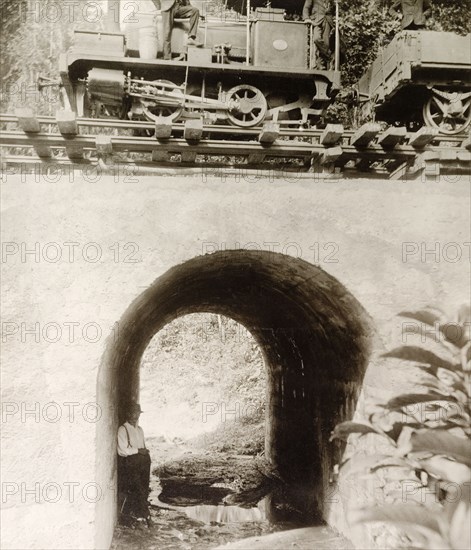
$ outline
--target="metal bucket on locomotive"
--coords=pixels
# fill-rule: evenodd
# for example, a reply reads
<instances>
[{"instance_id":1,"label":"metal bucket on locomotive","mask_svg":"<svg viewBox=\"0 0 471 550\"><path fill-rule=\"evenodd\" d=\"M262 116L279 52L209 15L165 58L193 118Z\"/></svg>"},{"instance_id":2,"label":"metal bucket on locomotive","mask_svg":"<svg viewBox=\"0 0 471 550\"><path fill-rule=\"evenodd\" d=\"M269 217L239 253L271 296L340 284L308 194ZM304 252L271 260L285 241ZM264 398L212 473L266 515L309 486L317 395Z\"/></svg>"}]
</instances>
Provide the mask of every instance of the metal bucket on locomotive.
<instances>
[{"instance_id":1,"label":"metal bucket on locomotive","mask_svg":"<svg viewBox=\"0 0 471 550\"><path fill-rule=\"evenodd\" d=\"M160 12L151 9L144 11L140 10L132 13L126 14L123 20L123 28L126 38L126 48L129 53L133 54L145 59L155 59L159 50L159 39L162 35Z\"/></svg>"},{"instance_id":2,"label":"metal bucket on locomotive","mask_svg":"<svg viewBox=\"0 0 471 550\"><path fill-rule=\"evenodd\" d=\"M139 57L143 59L156 59L158 51L159 44L158 39L158 32L156 23L155 18L152 18L152 24L148 24L139 28L138 31L138 39Z\"/></svg>"}]
</instances>

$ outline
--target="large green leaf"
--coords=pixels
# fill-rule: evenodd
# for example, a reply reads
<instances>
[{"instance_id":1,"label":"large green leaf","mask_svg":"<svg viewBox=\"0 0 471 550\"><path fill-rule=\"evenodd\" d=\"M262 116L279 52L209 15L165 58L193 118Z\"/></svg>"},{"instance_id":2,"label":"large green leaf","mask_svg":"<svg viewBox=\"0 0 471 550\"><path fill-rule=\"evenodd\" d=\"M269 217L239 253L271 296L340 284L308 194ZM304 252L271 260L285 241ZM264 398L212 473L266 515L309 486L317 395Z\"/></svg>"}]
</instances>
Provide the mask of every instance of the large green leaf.
<instances>
[{"instance_id":1,"label":"large green leaf","mask_svg":"<svg viewBox=\"0 0 471 550\"><path fill-rule=\"evenodd\" d=\"M444 314L441 310L428 308L430 309L420 310L416 312L412 312L406 311L399 313L399 317L400 316L413 319L433 327L436 323L440 323L444 318Z\"/></svg>"},{"instance_id":2,"label":"large green leaf","mask_svg":"<svg viewBox=\"0 0 471 550\"><path fill-rule=\"evenodd\" d=\"M439 345L447 354L455 355L458 353L460 348L453 343L441 332L440 325L436 325L432 330L428 325L416 323L410 323L403 327L403 337L405 342L410 341L407 335L415 335L420 338L420 344L423 346L434 346ZM418 339L415 338L411 340L419 343Z\"/></svg>"},{"instance_id":3,"label":"large green leaf","mask_svg":"<svg viewBox=\"0 0 471 550\"><path fill-rule=\"evenodd\" d=\"M461 415L455 414L451 416L445 412L446 416L446 422L445 419L441 419L434 425L432 419L429 423L427 419L426 419L421 427L433 430L449 430L458 428L462 428L464 430L469 429L469 416L465 414L465 413Z\"/></svg>"},{"instance_id":4,"label":"large green leaf","mask_svg":"<svg viewBox=\"0 0 471 550\"><path fill-rule=\"evenodd\" d=\"M459 462L454 461L442 456L433 456L426 459L420 460L420 465L427 473L431 474L438 479L445 480L453 483L454 484L462 484L471 482L471 468L468 466ZM455 485L452 489L456 489Z\"/></svg>"},{"instance_id":5,"label":"large green leaf","mask_svg":"<svg viewBox=\"0 0 471 550\"><path fill-rule=\"evenodd\" d=\"M385 435L379 432L372 426L368 424L348 421L336 425L331 435L330 440L339 439L346 441L349 435L355 433L365 434L368 433L375 433L381 435Z\"/></svg>"},{"instance_id":6,"label":"large green leaf","mask_svg":"<svg viewBox=\"0 0 471 550\"><path fill-rule=\"evenodd\" d=\"M418 429L423 428L423 425L420 423L395 422L390 430L385 432L390 438L397 442L398 439L402 431L405 426Z\"/></svg>"},{"instance_id":7,"label":"large green leaf","mask_svg":"<svg viewBox=\"0 0 471 550\"><path fill-rule=\"evenodd\" d=\"M442 358L430 351L417 346L403 346L393 349L393 350L382 355L382 357L390 358L394 358L402 360L412 361L423 364L429 365L435 368L442 368L453 372L460 369L460 364L454 364Z\"/></svg>"},{"instance_id":8,"label":"large green leaf","mask_svg":"<svg viewBox=\"0 0 471 550\"><path fill-rule=\"evenodd\" d=\"M429 308L415 312L406 311L399 313L400 316L418 321L422 325L435 328L439 330L444 340L456 347L461 348L468 342L470 338L469 333L465 325L459 322L446 321L443 313L439 310ZM418 326L416 330L407 330L407 333L415 333L424 335L430 332L428 328Z\"/></svg>"},{"instance_id":9,"label":"large green leaf","mask_svg":"<svg viewBox=\"0 0 471 550\"><path fill-rule=\"evenodd\" d=\"M397 397L390 399L386 404L381 406L389 410L398 410L407 406L423 403L438 401L446 401L456 403L456 399L454 397L445 395L435 392L430 392L425 394L404 394Z\"/></svg>"},{"instance_id":10,"label":"large green leaf","mask_svg":"<svg viewBox=\"0 0 471 550\"><path fill-rule=\"evenodd\" d=\"M459 485L459 488L452 485L451 488L449 483L445 483L445 486L442 488L446 491L450 491L455 494L453 494L453 498L445 498L443 502L444 514L443 520L449 525L454 514L460 502L464 500L466 502L471 504L471 484L466 482Z\"/></svg>"},{"instance_id":11,"label":"large green leaf","mask_svg":"<svg viewBox=\"0 0 471 550\"><path fill-rule=\"evenodd\" d=\"M349 459L344 462L341 466L341 473L345 476L349 476L361 472L368 471L372 467L382 461L389 458L389 455L381 454L376 454L374 455L354 455Z\"/></svg>"},{"instance_id":12,"label":"large green leaf","mask_svg":"<svg viewBox=\"0 0 471 550\"><path fill-rule=\"evenodd\" d=\"M419 452L426 451L438 455L446 456L470 467L471 467L471 440L454 436L447 431L431 430L423 430L421 431L412 433L410 437L411 452Z\"/></svg>"},{"instance_id":13,"label":"large green leaf","mask_svg":"<svg viewBox=\"0 0 471 550\"><path fill-rule=\"evenodd\" d=\"M461 350L460 357L463 370L469 372L471 369L471 342L468 342Z\"/></svg>"},{"instance_id":14,"label":"large green leaf","mask_svg":"<svg viewBox=\"0 0 471 550\"><path fill-rule=\"evenodd\" d=\"M464 304L459 308L458 312L457 319L460 324L470 323L471 321L471 306L468 304Z\"/></svg>"},{"instance_id":15,"label":"large green leaf","mask_svg":"<svg viewBox=\"0 0 471 550\"><path fill-rule=\"evenodd\" d=\"M348 477L359 473L360 472L373 472L381 468L398 467L404 468L405 467L412 467L411 464L402 458L383 454L377 454L373 455L362 455L358 456L356 455L352 457L342 465L341 470L343 476Z\"/></svg>"},{"instance_id":16,"label":"large green leaf","mask_svg":"<svg viewBox=\"0 0 471 550\"><path fill-rule=\"evenodd\" d=\"M471 485L468 481L459 485L459 492L454 491L453 498L446 498L444 502L444 514L442 519L443 523L442 529L447 535L451 543L453 550L469 550L471 543Z\"/></svg>"},{"instance_id":17,"label":"large green leaf","mask_svg":"<svg viewBox=\"0 0 471 550\"><path fill-rule=\"evenodd\" d=\"M463 410L465 408L469 410L470 401L470 397L469 393L464 385L460 385L456 384L454 385L453 386L453 397L455 397L458 402L463 406Z\"/></svg>"},{"instance_id":18,"label":"large green leaf","mask_svg":"<svg viewBox=\"0 0 471 550\"><path fill-rule=\"evenodd\" d=\"M452 387L439 381L421 381L421 383L422 387L430 389L434 391L443 395L452 395L453 391Z\"/></svg>"},{"instance_id":19,"label":"large green leaf","mask_svg":"<svg viewBox=\"0 0 471 550\"><path fill-rule=\"evenodd\" d=\"M453 550L469 550L471 547L471 509L469 501L461 499L456 508L450 522L449 537Z\"/></svg>"}]
</instances>

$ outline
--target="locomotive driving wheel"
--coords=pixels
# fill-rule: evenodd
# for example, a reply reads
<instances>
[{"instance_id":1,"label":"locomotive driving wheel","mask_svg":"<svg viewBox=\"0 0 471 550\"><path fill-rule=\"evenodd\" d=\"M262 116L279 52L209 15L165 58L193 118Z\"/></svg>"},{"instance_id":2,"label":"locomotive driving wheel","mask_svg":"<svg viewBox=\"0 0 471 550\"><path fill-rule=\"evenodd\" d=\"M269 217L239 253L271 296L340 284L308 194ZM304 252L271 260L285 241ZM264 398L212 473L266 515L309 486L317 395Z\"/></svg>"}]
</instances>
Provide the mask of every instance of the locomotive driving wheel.
<instances>
[{"instance_id":1,"label":"locomotive driving wheel","mask_svg":"<svg viewBox=\"0 0 471 550\"><path fill-rule=\"evenodd\" d=\"M180 116L183 110L183 92L171 82L167 80L155 80L149 90L150 94L155 95L155 99L147 97L139 99L144 116L150 121L165 120L169 122L175 122ZM173 97L163 97L164 92L170 92Z\"/></svg>"},{"instance_id":2,"label":"locomotive driving wheel","mask_svg":"<svg viewBox=\"0 0 471 550\"><path fill-rule=\"evenodd\" d=\"M226 101L235 105L227 113L228 118L235 126L248 127L255 126L263 120L267 112L267 102L262 92L256 87L249 85L239 85L229 90L226 95Z\"/></svg>"},{"instance_id":3,"label":"locomotive driving wheel","mask_svg":"<svg viewBox=\"0 0 471 550\"><path fill-rule=\"evenodd\" d=\"M437 128L443 133L449 135L458 134L466 130L469 126L471 122L471 93L449 92L436 89L432 89L432 94L423 106L423 118L427 125Z\"/></svg>"}]
</instances>

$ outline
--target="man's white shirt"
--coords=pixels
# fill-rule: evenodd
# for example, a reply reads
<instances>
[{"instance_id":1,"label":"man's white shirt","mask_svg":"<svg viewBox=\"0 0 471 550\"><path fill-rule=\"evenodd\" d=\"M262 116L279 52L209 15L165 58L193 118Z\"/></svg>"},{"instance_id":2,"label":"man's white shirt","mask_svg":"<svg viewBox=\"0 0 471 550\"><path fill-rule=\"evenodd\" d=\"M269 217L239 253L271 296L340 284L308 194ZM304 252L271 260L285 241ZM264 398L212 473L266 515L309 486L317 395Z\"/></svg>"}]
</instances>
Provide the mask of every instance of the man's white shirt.
<instances>
[{"instance_id":1,"label":"man's white shirt","mask_svg":"<svg viewBox=\"0 0 471 550\"><path fill-rule=\"evenodd\" d=\"M128 422L118 428L118 442L117 449L119 456L125 457L137 454L139 448L145 448L144 432L140 426L135 427ZM129 445L127 432L129 435L129 439L130 447Z\"/></svg>"}]
</instances>

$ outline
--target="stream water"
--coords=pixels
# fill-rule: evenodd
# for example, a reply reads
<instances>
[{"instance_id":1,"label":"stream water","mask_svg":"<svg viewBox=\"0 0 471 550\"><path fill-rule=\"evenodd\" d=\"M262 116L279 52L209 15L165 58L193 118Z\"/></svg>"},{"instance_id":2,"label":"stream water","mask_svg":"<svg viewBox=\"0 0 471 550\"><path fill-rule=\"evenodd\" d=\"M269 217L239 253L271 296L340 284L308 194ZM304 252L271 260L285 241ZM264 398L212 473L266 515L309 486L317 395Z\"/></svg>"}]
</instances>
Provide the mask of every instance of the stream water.
<instances>
[{"instance_id":1,"label":"stream water","mask_svg":"<svg viewBox=\"0 0 471 550\"><path fill-rule=\"evenodd\" d=\"M214 505L200 505L185 507L184 510L186 515L191 519L197 520L205 524L218 523L243 523L262 522L267 520L264 511L263 500L258 507L253 507L248 509L236 506Z\"/></svg>"},{"instance_id":2,"label":"stream water","mask_svg":"<svg viewBox=\"0 0 471 550\"><path fill-rule=\"evenodd\" d=\"M112 543L111 550L207 550L250 537L257 537L306 526L300 522L295 510L282 500L276 497L277 491L260 491L259 497L240 506L230 500L236 493L224 483L201 482L209 471L212 475L217 468L236 470L239 475L247 479L251 472L249 465L254 461L246 457L241 457L237 466L226 457L211 456L209 462L204 461L188 452L184 453L186 460L181 462L181 453L175 455L173 451L160 458L154 452L153 463L178 464L182 467L174 467L169 478L162 480L163 490L159 476L152 473L149 500L150 504L151 522L148 526L134 523L117 526ZM331 548L345 548L348 546L336 545ZM305 548L296 542L295 548ZM172 462L176 457L180 462ZM325 531L327 527L318 527ZM334 534L327 532L328 537Z\"/></svg>"},{"instance_id":3,"label":"stream water","mask_svg":"<svg viewBox=\"0 0 471 550\"><path fill-rule=\"evenodd\" d=\"M127 527L121 525L117 527L113 541L112 550L207 550L231 542L250 537L268 534L295 526L276 524L271 524L265 517L263 511L259 507L247 509L234 506L212 505L198 505L165 509L151 506L151 523L150 527L138 526Z\"/></svg>"},{"instance_id":4,"label":"stream water","mask_svg":"<svg viewBox=\"0 0 471 550\"><path fill-rule=\"evenodd\" d=\"M267 518L265 497L257 505L247 508L238 506L221 504L198 504L187 506L176 506L159 501L160 485L154 479L151 486L150 502L151 522L149 526L133 525L119 525L116 530L111 550L207 550L231 542L250 537L263 535L297 527L299 526L290 522L274 523Z\"/></svg>"}]
</instances>

